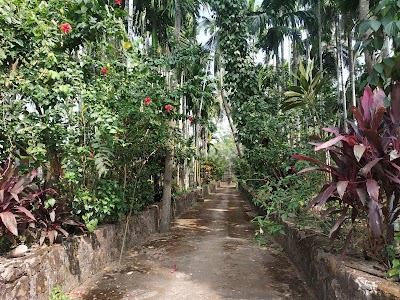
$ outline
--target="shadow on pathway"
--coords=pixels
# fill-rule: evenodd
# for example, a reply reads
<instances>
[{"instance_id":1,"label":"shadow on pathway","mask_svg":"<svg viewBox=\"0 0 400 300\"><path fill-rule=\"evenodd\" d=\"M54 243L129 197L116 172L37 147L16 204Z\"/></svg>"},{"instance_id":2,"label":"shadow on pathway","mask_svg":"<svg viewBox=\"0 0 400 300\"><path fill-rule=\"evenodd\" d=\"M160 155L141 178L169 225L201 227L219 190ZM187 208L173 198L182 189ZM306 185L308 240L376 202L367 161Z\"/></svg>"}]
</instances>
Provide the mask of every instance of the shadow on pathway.
<instances>
[{"instance_id":1,"label":"shadow on pathway","mask_svg":"<svg viewBox=\"0 0 400 300\"><path fill-rule=\"evenodd\" d=\"M233 187L226 186L219 189L202 203L196 203L194 207L175 220L169 234L157 234L150 237L148 242L140 248L127 251L124 263L121 267L110 266L105 272L70 294L70 299L95 300L114 300L143 299L176 300L185 299L189 300L212 299L281 299L302 300L315 299L308 290L304 282L275 242L268 240L266 247L258 247L254 240L255 225L250 222L255 214L251 207Z\"/></svg>"}]
</instances>

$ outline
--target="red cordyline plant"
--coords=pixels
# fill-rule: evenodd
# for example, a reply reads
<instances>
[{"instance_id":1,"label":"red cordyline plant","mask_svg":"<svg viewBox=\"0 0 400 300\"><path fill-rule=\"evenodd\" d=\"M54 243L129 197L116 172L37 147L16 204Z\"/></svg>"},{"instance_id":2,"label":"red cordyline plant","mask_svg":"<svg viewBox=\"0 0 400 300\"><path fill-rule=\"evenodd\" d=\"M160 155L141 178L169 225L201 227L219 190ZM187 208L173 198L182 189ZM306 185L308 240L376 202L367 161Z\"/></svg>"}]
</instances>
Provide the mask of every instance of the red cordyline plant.
<instances>
[{"instance_id":1,"label":"red cordyline plant","mask_svg":"<svg viewBox=\"0 0 400 300\"><path fill-rule=\"evenodd\" d=\"M53 189L42 190L31 184L38 172L35 170L20 176L13 160L8 158L3 168L0 168L0 237L5 237L13 243L16 243L15 237L22 233L40 234L39 243L42 244L47 237L51 245L56 238L59 232L68 237L68 232L62 228L63 225L72 226L79 229L83 232L86 228L82 223L71 219L71 213L65 201L57 201L53 199L53 203L47 201L46 195L55 194Z\"/></svg>"},{"instance_id":2,"label":"red cordyline plant","mask_svg":"<svg viewBox=\"0 0 400 300\"><path fill-rule=\"evenodd\" d=\"M32 180L37 176L37 171L34 170L22 176L18 176L18 169L14 166L14 162L9 158L8 158L3 168L0 168L0 237L2 235L15 242L13 236L18 236L19 224L24 224L34 222L35 218L31 212L26 207L31 204L34 198L42 193L38 192L30 187Z\"/></svg>"},{"instance_id":3,"label":"red cordyline plant","mask_svg":"<svg viewBox=\"0 0 400 300\"><path fill-rule=\"evenodd\" d=\"M335 138L316 146L315 151L324 150L329 151L331 157L335 164L329 165L313 158L294 154L294 158L314 163L320 166L306 168L298 173L316 170L327 172L332 175L332 181L324 185L320 193L308 204L308 208L315 207L320 213L327 202L334 202L338 205L330 207L321 213L325 216L338 211L340 215L330 232L331 240L336 238L344 222L349 219L353 222L363 216L367 216L368 224L368 247L367 252L370 257L380 261L381 250L387 245L393 242L394 236L394 223L400 214L400 151L400 82L393 86L388 109L384 107L385 93L379 88L374 94L370 87L366 87L363 95L359 100L359 107L350 107L356 122L348 121L349 129L347 133L341 128L331 127L323 129L327 132L334 134ZM345 249L351 239L352 229L351 229L346 240Z\"/></svg>"},{"instance_id":4,"label":"red cordyline plant","mask_svg":"<svg viewBox=\"0 0 400 300\"><path fill-rule=\"evenodd\" d=\"M36 227L40 234L39 243L40 245L43 244L46 239L48 239L50 245L54 243L57 239L59 233L66 237L70 236L69 235L68 231L63 228L63 226L71 226L78 229L82 232L86 232L86 226L82 223L71 218L72 216L71 210L66 202L61 199L51 201L47 200L43 195L38 198L35 207L34 215L36 216L37 223Z\"/></svg>"}]
</instances>

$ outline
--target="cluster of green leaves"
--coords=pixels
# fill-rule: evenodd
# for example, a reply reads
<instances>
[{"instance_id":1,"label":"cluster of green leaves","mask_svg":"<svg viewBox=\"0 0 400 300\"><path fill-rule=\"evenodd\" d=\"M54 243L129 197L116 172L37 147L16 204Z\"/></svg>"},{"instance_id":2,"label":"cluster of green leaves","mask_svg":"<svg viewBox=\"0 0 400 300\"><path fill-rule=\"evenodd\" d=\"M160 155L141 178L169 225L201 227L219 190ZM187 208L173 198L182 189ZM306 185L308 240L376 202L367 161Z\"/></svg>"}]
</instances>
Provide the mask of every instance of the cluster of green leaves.
<instances>
[{"instance_id":1,"label":"cluster of green leaves","mask_svg":"<svg viewBox=\"0 0 400 300\"><path fill-rule=\"evenodd\" d=\"M74 218L83 220L91 230L97 223L118 220L132 208L138 209L160 198L160 181L166 147L170 138L168 124L170 120L182 117L178 112L179 99L184 95L193 103L200 103L199 98L204 100L204 106L212 102L209 84L204 91L202 85L204 74L200 69L206 55L200 48L193 45L182 49L175 56L148 58L139 40L132 42L128 39L124 26L125 12L116 4L101 0L34 1L0 0L0 86L0 100L2 115L0 122L0 158L4 161L9 154L19 159L22 168L35 167L40 168L39 185L58 189L57 199L67 199L67 209L73 208ZM170 71L178 65L198 65L199 72L181 89L170 89L160 69ZM62 30L61 25L68 23L71 29L68 33ZM166 111L166 105L171 105L172 111Z\"/></svg>"},{"instance_id":2,"label":"cluster of green leaves","mask_svg":"<svg viewBox=\"0 0 400 300\"><path fill-rule=\"evenodd\" d=\"M257 233L256 236L262 239L262 236L266 233L273 235L277 233L284 234L284 227L281 222L289 218L295 220L302 211L301 210L306 204L308 199L313 196L318 192L316 182L322 180L316 176L310 176L306 181L295 174L291 175L288 175L278 180L270 180L266 181L262 180L257 181L252 184L258 186L256 190L257 194L253 200L254 204L260 207L266 212L266 216L257 216L253 221L259 225L260 229Z\"/></svg>"},{"instance_id":3,"label":"cluster of green leaves","mask_svg":"<svg viewBox=\"0 0 400 300\"><path fill-rule=\"evenodd\" d=\"M49 296L49 300L68 300L69 298L62 289L58 286L57 286L53 288Z\"/></svg>"},{"instance_id":4,"label":"cluster of green leaves","mask_svg":"<svg viewBox=\"0 0 400 300\"><path fill-rule=\"evenodd\" d=\"M247 11L245 2L238 0L229 1L227 0L214 0L210 3L217 15L216 20L219 27L220 47L222 51L226 73L224 77L225 87L226 91L230 91L229 96L229 101L233 108L234 119L239 115L244 118L235 120L240 126L244 124L247 111L242 105L251 102L258 102L260 94L257 85L256 69L249 52L249 46L247 40L249 36L247 23L248 23L246 13Z\"/></svg>"},{"instance_id":5,"label":"cluster of green leaves","mask_svg":"<svg viewBox=\"0 0 400 300\"><path fill-rule=\"evenodd\" d=\"M305 107L310 110L312 115L314 115L319 123L321 118L318 111L318 99L317 97L324 85L328 79L328 76L322 77L322 72L321 70L316 73L315 76L313 75L314 69L314 63L312 60L305 68L302 63L300 63L299 70L299 75L293 75L298 81L299 85L293 86L288 87L284 94L285 98L281 104L281 110L286 111L294 108L301 107Z\"/></svg>"},{"instance_id":6,"label":"cluster of green leaves","mask_svg":"<svg viewBox=\"0 0 400 300\"><path fill-rule=\"evenodd\" d=\"M208 183L215 180L221 180L223 175L225 172L227 168L227 161L226 161L219 157L213 156L214 157L210 157L202 164L201 168L203 181L204 183Z\"/></svg>"},{"instance_id":7,"label":"cluster of green leaves","mask_svg":"<svg viewBox=\"0 0 400 300\"><path fill-rule=\"evenodd\" d=\"M391 249L393 250L390 255L392 268L388 271L388 275L391 277L397 277L397 281L398 280L400 279L400 259L398 258L396 258L396 252L395 245L390 245L392 246ZM397 244L397 246L400 241L400 234L398 231L395 235L395 240Z\"/></svg>"},{"instance_id":8,"label":"cluster of green leaves","mask_svg":"<svg viewBox=\"0 0 400 300\"><path fill-rule=\"evenodd\" d=\"M400 2L396 0L380 0L371 12L371 18L360 23L358 33L362 40L355 46L362 51L368 51L373 56L379 58L375 65L372 74L364 74L361 79L360 86L362 88L368 84L373 86L377 86L390 89L391 84L399 80L400 57L399 53L400 41L398 34L400 30L400 22L398 12L400 8ZM393 53L389 48L390 45L389 40L393 41Z\"/></svg>"}]
</instances>

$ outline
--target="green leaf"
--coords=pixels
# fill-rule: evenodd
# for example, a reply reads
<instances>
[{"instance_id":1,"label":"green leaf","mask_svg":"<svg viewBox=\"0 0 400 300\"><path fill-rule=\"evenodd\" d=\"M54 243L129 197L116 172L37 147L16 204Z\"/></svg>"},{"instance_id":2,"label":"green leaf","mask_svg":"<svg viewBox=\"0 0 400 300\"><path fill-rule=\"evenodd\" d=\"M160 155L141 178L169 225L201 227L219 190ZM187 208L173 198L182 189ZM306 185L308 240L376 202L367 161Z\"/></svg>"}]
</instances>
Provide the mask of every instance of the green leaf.
<instances>
[{"instance_id":1,"label":"green leaf","mask_svg":"<svg viewBox=\"0 0 400 300\"><path fill-rule=\"evenodd\" d=\"M6 55L3 49L0 49L0 61L5 59L6 57Z\"/></svg>"},{"instance_id":2,"label":"green leaf","mask_svg":"<svg viewBox=\"0 0 400 300\"><path fill-rule=\"evenodd\" d=\"M56 202L57 201L53 198L49 198L51 199L47 199L45 202L45 208L48 209L50 207L54 207L54 206Z\"/></svg>"},{"instance_id":3,"label":"green leaf","mask_svg":"<svg viewBox=\"0 0 400 300\"><path fill-rule=\"evenodd\" d=\"M384 44L384 37L382 36L376 36L373 40L373 45L375 49L382 49Z\"/></svg>"},{"instance_id":4,"label":"green leaf","mask_svg":"<svg viewBox=\"0 0 400 300\"><path fill-rule=\"evenodd\" d=\"M368 21L370 22L369 24L372 30L375 31L379 30L380 26L381 26L381 22L376 20L371 20L373 21Z\"/></svg>"},{"instance_id":5,"label":"green leaf","mask_svg":"<svg viewBox=\"0 0 400 300\"><path fill-rule=\"evenodd\" d=\"M374 10L375 14L378 14L381 10L383 8L388 4L390 0L381 0Z\"/></svg>"},{"instance_id":6,"label":"green leaf","mask_svg":"<svg viewBox=\"0 0 400 300\"><path fill-rule=\"evenodd\" d=\"M395 67L395 63L393 59L391 58L385 58L383 61L383 63L391 68L394 68Z\"/></svg>"},{"instance_id":7,"label":"green leaf","mask_svg":"<svg viewBox=\"0 0 400 300\"><path fill-rule=\"evenodd\" d=\"M370 28L370 25L368 21L365 21L361 22L361 23L359 27L359 35L361 36L365 35Z\"/></svg>"},{"instance_id":8,"label":"green leaf","mask_svg":"<svg viewBox=\"0 0 400 300\"><path fill-rule=\"evenodd\" d=\"M396 24L395 21L392 21L385 25L384 30L388 36L393 37L397 36L397 34L399 31L399 29Z\"/></svg>"},{"instance_id":9,"label":"green leaf","mask_svg":"<svg viewBox=\"0 0 400 300\"><path fill-rule=\"evenodd\" d=\"M302 95L302 94L297 92L291 91L286 91L284 94L284 96L289 97L301 97Z\"/></svg>"},{"instance_id":10,"label":"green leaf","mask_svg":"<svg viewBox=\"0 0 400 300\"><path fill-rule=\"evenodd\" d=\"M384 67L382 63L379 63L374 65L374 69L379 73L383 73L384 69Z\"/></svg>"}]
</instances>

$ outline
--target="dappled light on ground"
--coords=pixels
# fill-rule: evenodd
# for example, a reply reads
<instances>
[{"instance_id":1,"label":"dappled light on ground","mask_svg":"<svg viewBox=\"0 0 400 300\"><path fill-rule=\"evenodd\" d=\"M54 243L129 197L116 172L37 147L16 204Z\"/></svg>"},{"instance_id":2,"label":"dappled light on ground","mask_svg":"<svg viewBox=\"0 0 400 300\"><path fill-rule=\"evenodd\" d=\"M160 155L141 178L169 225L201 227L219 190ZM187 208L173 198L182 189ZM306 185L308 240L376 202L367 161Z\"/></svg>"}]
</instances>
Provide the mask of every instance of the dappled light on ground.
<instances>
[{"instance_id":1,"label":"dappled light on ground","mask_svg":"<svg viewBox=\"0 0 400 300\"><path fill-rule=\"evenodd\" d=\"M225 187L208 197L205 202L197 204L175 221L171 231L166 234L156 234L150 237L147 243L138 249L131 249L127 252L122 266L112 265L103 273L75 291L71 293L72 299L87 300L91 299L104 300L151 299L167 300L178 299L196 300L211 299L292 299L296 300L313 299L304 283L298 276L296 271L273 240L267 240L266 247L259 247L255 244L254 235L255 227L247 213L252 210L249 204L241 198L233 187Z\"/></svg>"}]
</instances>

